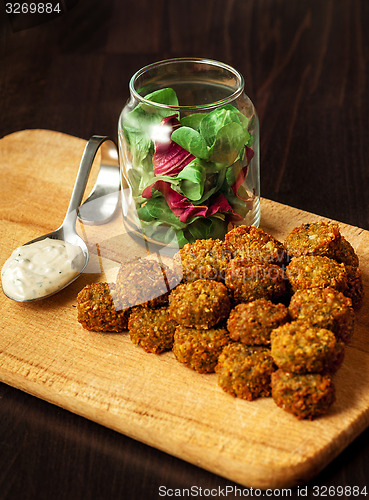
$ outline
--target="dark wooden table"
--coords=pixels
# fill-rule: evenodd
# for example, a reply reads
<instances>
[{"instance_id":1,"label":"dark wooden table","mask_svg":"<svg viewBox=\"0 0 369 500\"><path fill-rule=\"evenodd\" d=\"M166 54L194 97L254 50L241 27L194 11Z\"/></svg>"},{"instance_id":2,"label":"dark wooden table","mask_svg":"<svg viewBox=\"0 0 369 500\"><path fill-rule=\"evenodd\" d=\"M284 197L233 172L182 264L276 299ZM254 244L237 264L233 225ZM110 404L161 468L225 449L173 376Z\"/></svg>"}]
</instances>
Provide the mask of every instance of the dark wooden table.
<instances>
[{"instance_id":1,"label":"dark wooden table","mask_svg":"<svg viewBox=\"0 0 369 500\"><path fill-rule=\"evenodd\" d=\"M261 192L264 197L369 230L369 2L364 0L65 0L59 2L60 14L6 14L5 10L15 10L15 2L0 2L0 137L21 129L38 128L57 130L87 139L93 134L116 135L118 116L128 96L128 82L131 75L144 64L170 57L191 56L212 58L232 64L245 76L247 93L257 107L261 126ZM237 485L5 385L0 385L0 499L42 500L119 499L160 499L160 486L173 489L194 487L193 496L216 494L219 499L227 487ZM323 487L365 488L369 481L369 431L366 431L307 485L307 498L331 496ZM238 498L236 489L228 498ZM294 490L290 497L298 497L298 491Z\"/></svg>"}]
</instances>

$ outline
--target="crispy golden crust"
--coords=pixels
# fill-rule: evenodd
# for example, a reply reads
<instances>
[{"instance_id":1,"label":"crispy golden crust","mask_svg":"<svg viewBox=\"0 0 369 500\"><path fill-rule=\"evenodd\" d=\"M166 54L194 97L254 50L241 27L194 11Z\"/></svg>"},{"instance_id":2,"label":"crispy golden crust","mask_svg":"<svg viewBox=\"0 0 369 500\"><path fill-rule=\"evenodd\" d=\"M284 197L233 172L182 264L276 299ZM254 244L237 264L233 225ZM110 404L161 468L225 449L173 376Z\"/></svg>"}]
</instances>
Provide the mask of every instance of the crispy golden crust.
<instances>
[{"instance_id":1,"label":"crispy golden crust","mask_svg":"<svg viewBox=\"0 0 369 500\"><path fill-rule=\"evenodd\" d=\"M229 252L232 258L236 258L251 262L263 262L281 265L286 261L286 253L284 245L278 240L261 229L253 226L247 226L243 225L234 228L225 235L224 246L227 252Z\"/></svg>"},{"instance_id":2,"label":"crispy golden crust","mask_svg":"<svg viewBox=\"0 0 369 500\"><path fill-rule=\"evenodd\" d=\"M289 256L294 257L304 255L318 255L327 256L333 258L336 249L340 239L339 225L331 222L320 221L318 222L302 224L291 231L286 238L285 243Z\"/></svg>"},{"instance_id":3,"label":"crispy golden crust","mask_svg":"<svg viewBox=\"0 0 369 500\"><path fill-rule=\"evenodd\" d=\"M238 304L231 312L228 319L227 324L231 339L235 341L239 341L248 345L269 345L271 331L281 325L287 322L289 317L287 307L280 303L275 304L266 299L258 299L251 302Z\"/></svg>"},{"instance_id":4,"label":"crispy golden crust","mask_svg":"<svg viewBox=\"0 0 369 500\"><path fill-rule=\"evenodd\" d=\"M207 329L203 330L195 328L187 328L182 326L178 326L175 331L174 337L173 352L177 360L196 371L200 373L210 373L214 371L219 356L222 351L223 347L229 343L230 339L227 331L224 327Z\"/></svg>"},{"instance_id":5,"label":"crispy golden crust","mask_svg":"<svg viewBox=\"0 0 369 500\"><path fill-rule=\"evenodd\" d=\"M182 326L200 328L210 328L228 317L230 309L230 302L227 289L224 284L211 280L200 279L193 282L184 283L177 286L171 293L169 297L169 314L172 319Z\"/></svg>"},{"instance_id":6,"label":"crispy golden crust","mask_svg":"<svg viewBox=\"0 0 369 500\"><path fill-rule=\"evenodd\" d=\"M255 263L250 263L246 261L238 259L232 259L226 267L225 272L225 283L227 287L233 294L234 299L236 303L245 302L249 302L261 298L272 300L279 300L286 292L286 282L283 269L276 265L261 262Z\"/></svg>"},{"instance_id":7,"label":"crispy golden crust","mask_svg":"<svg viewBox=\"0 0 369 500\"><path fill-rule=\"evenodd\" d=\"M336 338L333 332L329 330L315 327L303 322L294 321L274 329L271 334L271 354L277 366L285 371L296 373L316 373L325 372L334 373L339 367L343 360L344 352L344 343Z\"/></svg>"},{"instance_id":8,"label":"crispy golden crust","mask_svg":"<svg viewBox=\"0 0 369 500\"><path fill-rule=\"evenodd\" d=\"M332 379L329 375L315 374L293 374L279 369L272 374L271 380L273 400L279 407L292 414L299 419L305 419L312 420L327 413L330 407L335 402L335 388Z\"/></svg>"},{"instance_id":9,"label":"crispy golden crust","mask_svg":"<svg viewBox=\"0 0 369 500\"><path fill-rule=\"evenodd\" d=\"M357 311L361 307L364 295L364 291L362 279L362 271L358 267L352 266L346 266L347 278L347 286L344 292L345 295L351 299L353 308Z\"/></svg>"},{"instance_id":10,"label":"crispy golden crust","mask_svg":"<svg viewBox=\"0 0 369 500\"><path fill-rule=\"evenodd\" d=\"M123 309L122 305L118 299L115 289L115 285L111 283L102 282L104 283L95 283L85 286L79 293L77 297L77 314L78 321L85 329L94 331L109 332L120 332L126 329L128 324L128 319L130 311L129 308Z\"/></svg>"},{"instance_id":11,"label":"crispy golden crust","mask_svg":"<svg viewBox=\"0 0 369 500\"><path fill-rule=\"evenodd\" d=\"M183 276L183 281L194 281L198 279L210 279L220 281L224 281L224 268L229 260L229 254L224 247L223 240L215 239L202 239L195 242L186 244L174 257L175 262Z\"/></svg>"},{"instance_id":12,"label":"crispy golden crust","mask_svg":"<svg viewBox=\"0 0 369 500\"><path fill-rule=\"evenodd\" d=\"M359 267L359 259L354 249L350 243L342 236L339 240L338 244L334 252L334 259L341 263L342 261L346 266L350 266Z\"/></svg>"},{"instance_id":13,"label":"crispy golden crust","mask_svg":"<svg viewBox=\"0 0 369 500\"><path fill-rule=\"evenodd\" d=\"M303 256L293 258L286 269L286 275L291 285L293 291L310 288L317 287L323 288L328 287L334 288L340 291L344 292L347 286L347 273L344 264L339 263L334 260L324 256Z\"/></svg>"},{"instance_id":14,"label":"crispy golden crust","mask_svg":"<svg viewBox=\"0 0 369 500\"><path fill-rule=\"evenodd\" d=\"M218 383L223 390L235 397L245 399L250 401L259 397L267 397L271 395L271 376L275 368L271 355L269 350L263 347L250 347L238 342L225 346L219 358L215 370L218 375Z\"/></svg>"},{"instance_id":15,"label":"crispy golden crust","mask_svg":"<svg viewBox=\"0 0 369 500\"><path fill-rule=\"evenodd\" d=\"M292 319L307 322L313 326L328 329L335 333L336 337L347 343L352 336L354 329L354 324L355 316L351 300L340 292L332 288L315 288L302 290L298 290L292 297L288 309L290 315Z\"/></svg>"},{"instance_id":16,"label":"crispy golden crust","mask_svg":"<svg viewBox=\"0 0 369 500\"><path fill-rule=\"evenodd\" d=\"M174 333L176 325L169 317L168 308L164 306L155 309L151 309L144 307L137 307L133 309L129 317L128 328L132 342L140 346L147 352L158 354L172 348Z\"/></svg>"},{"instance_id":17,"label":"crispy golden crust","mask_svg":"<svg viewBox=\"0 0 369 500\"><path fill-rule=\"evenodd\" d=\"M175 287L179 280L173 271L167 266L154 260L144 259L139 259L123 265L119 269L116 281L116 288L119 298L126 307L132 307L140 305L146 305L151 307L155 307L167 304L169 291Z\"/></svg>"}]
</instances>

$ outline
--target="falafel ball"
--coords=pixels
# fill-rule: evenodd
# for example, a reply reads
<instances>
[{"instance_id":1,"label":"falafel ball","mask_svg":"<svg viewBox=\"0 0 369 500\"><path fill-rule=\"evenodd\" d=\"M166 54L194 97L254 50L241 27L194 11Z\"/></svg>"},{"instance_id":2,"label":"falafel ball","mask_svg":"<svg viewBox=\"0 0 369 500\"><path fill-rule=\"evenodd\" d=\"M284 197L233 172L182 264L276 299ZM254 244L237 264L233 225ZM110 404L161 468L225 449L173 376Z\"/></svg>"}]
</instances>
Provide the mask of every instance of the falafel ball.
<instances>
[{"instance_id":1,"label":"falafel ball","mask_svg":"<svg viewBox=\"0 0 369 500\"><path fill-rule=\"evenodd\" d=\"M175 288L169 295L169 311L170 317L180 325L188 327L201 328L205 329L210 328L228 317L231 306L228 291L223 283L211 280L199 279L193 282L182 283Z\"/></svg>"},{"instance_id":2,"label":"falafel ball","mask_svg":"<svg viewBox=\"0 0 369 500\"><path fill-rule=\"evenodd\" d=\"M343 263L347 266L351 266L358 267L359 265L359 259L354 249L348 240L341 236L337 246L335 249L333 258L339 262Z\"/></svg>"},{"instance_id":3,"label":"falafel ball","mask_svg":"<svg viewBox=\"0 0 369 500\"><path fill-rule=\"evenodd\" d=\"M274 301L282 298L286 292L286 282L283 269L276 265L263 262L258 262L250 263L247 261L239 259L232 259L225 268L225 283L228 289L233 293L233 297L236 303L245 302L249 302L261 298L263 298Z\"/></svg>"},{"instance_id":4,"label":"falafel ball","mask_svg":"<svg viewBox=\"0 0 369 500\"><path fill-rule=\"evenodd\" d=\"M192 369L200 373L209 373L214 372L216 364L224 346L228 344L230 340L226 328L222 327L205 329L191 328L180 326L175 329L173 348L173 352L177 360Z\"/></svg>"},{"instance_id":5,"label":"falafel ball","mask_svg":"<svg viewBox=\"0 0 369 500\"><path fill-rule=\"evenodd\" d=\"M347 281L347 286L344 292L345 295L351 299L354 310L359 310L362 304L363 299L364 295L364 290L362 278L362 272L360 268L353 266L346 265Z\"/></svg>"},{"instance_id":6,"label":"falafel ball","mask_svg":"<svg viewBox=\"0 0 369 500\"><path fill-rule=\"evenodd\" d=\"M140 305L146 305L150 307L155 307L167 304L169 291L173 289L180 280L172 270L166 265L154 260L146 259L140 259L124 264L119 268L116 280L116 288L119 298L126 307L132 307Z\"/></svg>"},{"instance_id":7,"label":"falafel ball","mask_svg":"<svg viewBox=\"0 0 369 500\"><path fill-rule=\"evenodd\" d=\"M271 331L281 325L287 322L289 318L287 307L281 303L275 304L266 299L258 299L251 302L238 304L231 312L227 322L227 326L231 339L235 341L239 341L248 345L269 345Z\"/></svg>"},{"instance_id":8,"label":"falafel ball","mask_svg":"<svg viewBox=\"0 0 369 500\"><path fill-rule=\"evenodd\" d=\"M231 257L245 260L251 262L266 262L266 263L282 265L286 259L286 251L283 243L259 228L252 226L241 225L234 228L225 235L224 244L226 251L230 253Z\"/></svg>"},{"instance_id":9,"label":"falafel ball","mask_svg":"<svg viewBox=\"0 0 369 500\"><path fill-rule=\"evenodd\" d=\"M298 290L292 297L288 309L290 315L292 319L306 322L313 326L330 330L335 333L336 337L347 343L353 335L355 316L351 300L340 292L330 287L324 288L315 287L310 289Z\"/></svg>"},{"instance_id":10,"label":"falafel ball","mask_svg":"<svg viewBox=\"0 0 369 500\"><path fill-rule=\"evenodd\" d=\"M271 376L274 370L276 369L269 349L262 347L251 347L239 342L234 342L225 346L219 357L215 370L218 375L218 385L225 391L233 396L251 401L259 397L267 397L271 395Z\"/></svg>"},{"instance_id":11,"label":"falafel ball","mask_svg":"<svg viewBox=\"0 0 369 500\"><path fill-rule=\"evenodd\" d=\"M128 324L128 319L130 312L130 308L124 308L117 295L114 283L101 282L103 283L93 283L85 286L77 295L77 314L78 321L86 330L105 332L121 332L127 328Z\"/></svg>"},{"instance_id":12,"label":"falafel ball","mask_svg":"<svg viewBox=\"0 0 369 500\"><path fill-rule=\"evenodd\" d=\"M335 402L335 388L331 376L316 373L312 374L293 374L279 369L271 375L272 397L277 406L292 414L299 419L305 419L312 420L327 413L330 407Z\"/></svg>"},{"instance_id":13,"label":"falafel ball","mask_svg":"<svg viewBox=\"0 0 369 500\"><path fill-rule=\"evenodd\" d=\"M325 256L312 256L308 256L294 257L286 268L286 275L294 292L300 289L319 287L323 288L328 287L334 288L340 291L344 292L347 287L347 274L346 269L343 263L339 263Z\"/></svg>"},{"instance_id":14,"label":"falafel ball","mask_svg":"<svg viewBox=\"0 0 369 500\"><path fill-rule=\"evenodd\" d=\"M271 334L271 354L276 365L285 371L296 373L316 373L325 372L334 373L339 367L343 360L344 352L344 343L336 338L333 332L329 330L315 327L303 322L294 321L274 329Z\"/></svg>"},{"instance_id":15,"label":"falafel ball","mask_svg":"<svg viewBox=\"0 0 369 500\"><path fill-rule=\"evenodd\" d=\"M133 309L129 317L128 326L130 337L133 343L140 346L147 352L158 354L171 349L173 345L173 341L176 324L170 319L167 306L152 309L140 306Z\"/></svg>"},{"instance_id":16,"label":"falafel ball","mask_svg":"<svg viewBox=\"0 0 369 500\"><path fill-rule=\"evenodd\" d=\"M229 260L229 252L226 251L222 240L209 238L197 240L193 243L188 243L174 256L174 260L180 271L182 271L184 281L194 281L198 279L210 279L220 281L224 281L224 268Z\"/></svg>"},{"instance_id":17,"label":"falafel ball","mask_svg":"<svg viewBox=\"0 0 369 500\"><path fill-rule=\"evenodd\" d=\"M295 257L305 255L319 255L333 258L336 249L340 240L340 232L338 224L331 222L320 221L318 222L301 224L299 227L296 227L286 236L285 243L289 257Z\"/></svg>"}]
</instances>

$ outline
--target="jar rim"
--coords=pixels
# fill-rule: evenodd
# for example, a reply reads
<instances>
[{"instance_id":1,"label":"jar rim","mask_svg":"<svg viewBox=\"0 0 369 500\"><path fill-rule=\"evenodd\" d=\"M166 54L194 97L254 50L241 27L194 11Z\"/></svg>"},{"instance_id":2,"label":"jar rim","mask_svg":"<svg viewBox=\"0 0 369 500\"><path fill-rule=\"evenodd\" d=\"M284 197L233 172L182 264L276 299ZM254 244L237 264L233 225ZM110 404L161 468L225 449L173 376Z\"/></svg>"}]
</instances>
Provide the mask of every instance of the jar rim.
<instances>
[{"instance_id":1,"label":"jar rim","mask_svg":"<svg viewBox=\"0 0 369 500\"><path fill-rule=\"evenodd\" d=\"M194 110L210 109L225 105L233 101L239 97L244 90L244 79L240 72L231 66L225 63L216 60L204 58L191 58L183 57L181 58L173 58L161 60L144 66L133 74L129 83L129 88L132 96L141 103L147 104L151 106L168 109L179 110L179 109ZM180 105L176 106L163 104L148 100L137 91L135 87L135 83L137 79L149 71L158 67L176 63L192 63L202 64L217 67L227 71L235 77L236 77L238 85L234 91L224 98L207 104L191 105Z\"/></svg>"}]
</instances>

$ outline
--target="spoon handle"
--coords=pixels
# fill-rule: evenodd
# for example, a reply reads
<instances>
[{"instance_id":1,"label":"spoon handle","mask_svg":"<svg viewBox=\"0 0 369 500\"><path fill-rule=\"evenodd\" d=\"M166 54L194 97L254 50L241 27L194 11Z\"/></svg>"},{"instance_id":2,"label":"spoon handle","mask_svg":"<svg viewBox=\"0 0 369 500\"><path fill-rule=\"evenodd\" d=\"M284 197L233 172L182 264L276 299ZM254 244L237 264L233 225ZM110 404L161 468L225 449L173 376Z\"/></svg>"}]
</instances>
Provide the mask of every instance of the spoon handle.
<instances>
[{"instance_id":1,"label":"spoon handle","mask_svg":"<svg viewBox=\"0 0 369 500\"><path fill-rule=\"evenodd\" d=\"M83 197L92 165L98 150L103 143L108 140L115 144L113 140L107 136L92 135L88 142L83 153L72 194L65 218L63 224L68 221L68 225L72 223L74 228L77 217L77 212Z\"/></svg>"},{"instance_id":2,"label":"spoon handle","mask_svg":"<svg viewBox=\"0 0 369 500\"><path fill-rule=\"evenodd\" d=\"M78 213L78 218L83 224L96 225L104 224L111 220L115 214L119 205L121 181L117 146L110 139L102 144L100 149L101 153L100 166L95 184L91 192L83 204L79 206Z\"/></svg>"}]
</instances>

